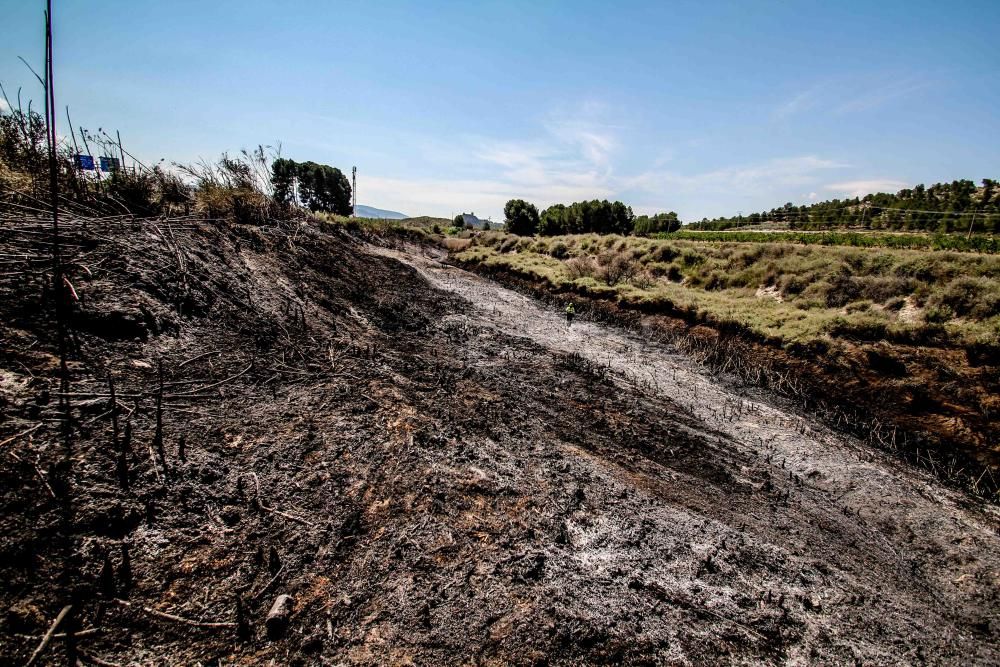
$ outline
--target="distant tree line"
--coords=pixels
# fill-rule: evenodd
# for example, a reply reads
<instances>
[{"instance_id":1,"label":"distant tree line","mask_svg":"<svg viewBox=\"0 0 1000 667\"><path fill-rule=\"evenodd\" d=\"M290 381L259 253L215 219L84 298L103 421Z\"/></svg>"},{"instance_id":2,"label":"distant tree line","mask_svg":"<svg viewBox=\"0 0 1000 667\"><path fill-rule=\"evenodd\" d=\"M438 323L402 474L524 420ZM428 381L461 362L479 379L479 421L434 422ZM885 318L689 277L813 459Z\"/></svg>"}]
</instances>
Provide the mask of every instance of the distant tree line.
<instances>
[{"instance_id":1,"label":"distant tree line","mask_svg":"<svg viewBox=\"0 0 1000 667\"><path fill-rule=\"evenodd\" d=\"M718 231L773 222L787 223L788 228L806 230L848 227L894 230L920 230L946 233L967 231L971 227L977 232L1000 233L1000 185L994 179L984 179L978 188L972 180L957 180L950 183L940 183L927 187L921 185L901 190L895 194L884 193L870 194L862 198L837 199L801 206L788 203L781 207L744 216L723 217L691 223L690 228Z\"/></svg>"},{"instance_id":2,"label":"distant tree line","mask_svg":"<svg viewBox=\"0 0 1000 667\"><path fill-rule=\"evenodd\" d=\"M344 174L337 168L309 161L300 163L286 158L279 158L273 161L271 180L275 201L281 205L299 204L313 211L323 211L345 216L353 213L351 198L352 193L350 183Z\"/></svg>"},{"instance_id":3,"label":"distant tree line","mask_svg":"<svg viewBox=\"0 0 1000 667\"><path fill-rule=\"evenodd\" d=\"M646 235L655 233L676 231L681 225L676 212L662 213L651 216L635 216L631 208L620 201L596 200L576 202L569 205L557 204L549 207L539 213L537 207L521 199L513 199L508 201L504 208L505 220L508 232L524 236L533 235L553 236L567 234L595 233L599 234Z\"/></svg>"},{"instance_id":4,"label":"distant tree line","mask_svg":"<svg viewBox=\"0 0 1000 667\"><path fill-rule=\"evenodd\" d=\"M638 236L646 236L657 233L666 233L678 231L681 227L681 223L676 212L670 212L666 213L661 213L650 216L643 215L636 217L633 223L634 230L634 234Z\"/></svg>"}]
</instances>

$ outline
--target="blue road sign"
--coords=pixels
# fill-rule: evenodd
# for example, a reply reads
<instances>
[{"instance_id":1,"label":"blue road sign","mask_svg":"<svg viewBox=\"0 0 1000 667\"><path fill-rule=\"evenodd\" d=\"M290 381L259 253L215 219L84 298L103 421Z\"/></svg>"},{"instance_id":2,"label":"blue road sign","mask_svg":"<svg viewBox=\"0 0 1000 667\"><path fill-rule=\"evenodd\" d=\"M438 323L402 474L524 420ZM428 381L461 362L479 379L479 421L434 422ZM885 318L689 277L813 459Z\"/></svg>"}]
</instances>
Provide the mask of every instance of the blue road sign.
<instances>
[{"instance_id":1,"label":"blue road sign","mask_svg":"<svg viewBox=\"0 0 1000 667\"><path fill-rule=\"evenodd\" d=\"M99 158L101 171L108 172L117 171L120 167L120 162L118 158L112 157L102 157Z\"/></svg>"},{"instance_id":2,"label":"blue road sign","mask_svg":"<svg viewBox=\"0 0 1000 667\"><path fill-rule=\"evenodd\" d=\"M93 156L89 155L78 154L76 157L77 163L77 167L81 170L95 170L95 165Z\"/></svg>"}]
</instances>

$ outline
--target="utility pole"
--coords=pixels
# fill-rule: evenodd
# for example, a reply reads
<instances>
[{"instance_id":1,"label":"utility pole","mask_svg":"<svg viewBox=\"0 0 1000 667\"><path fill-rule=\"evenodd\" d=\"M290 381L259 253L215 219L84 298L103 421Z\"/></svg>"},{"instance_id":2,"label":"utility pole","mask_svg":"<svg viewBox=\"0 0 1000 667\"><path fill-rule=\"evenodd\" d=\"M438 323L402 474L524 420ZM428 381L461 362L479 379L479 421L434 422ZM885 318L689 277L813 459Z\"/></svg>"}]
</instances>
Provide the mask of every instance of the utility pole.
<instances>
[{"instance_id":1,"label":"utility pole","mask_svg":"<svg viewBox=\"0 0 1000 667\"><path fill-rule=\"evenodd\" d=\"M973 211L967 236L967 239L971 239L972 231L973 233L973 228L977 211L974 209Z\"/></svg>"},{"instance_id":2,"label":"utility pole","mask_svg":"<svg viewBox=\"0 0 1000 667\"><path fill-rule=\"evenodd\" d=\"M72 561L75 555L72 528L74 524L72 499L74 454L73 447L73 430L69 395L70 375L67 362L68 352L68 335L66 301L68 283L64 273L59 222L58 143L56 101L54 87L52 0L47 0L45 15L45 75L43 83L45 90L45 122L52 214L52 227L51 246L53 265L53 293L58 341L60 390L59 403L64 450L64 462L53 470L59 470L61 515L61 534L63 566L61 576L62 591L68 591L68 603L62 610L46 636L50 638L61 620L65 619L67 664L75 665L77 661L77 645L75 637L78 622L79 596L73 584L75 575ZM47 644L44 638L28 660L27 665L33 665Z\"/></svg>"},{"instance_id":3,"label":"utility pole","mask_svg":"<svg viewBox=\"0 0 1000 667\"><path fill-rule=\"evenodd\" d=\"M357 186L356 181L357 167L353 165L352 170L352 217L356 217L357 193Z\"/></svg>"}]
</instances>

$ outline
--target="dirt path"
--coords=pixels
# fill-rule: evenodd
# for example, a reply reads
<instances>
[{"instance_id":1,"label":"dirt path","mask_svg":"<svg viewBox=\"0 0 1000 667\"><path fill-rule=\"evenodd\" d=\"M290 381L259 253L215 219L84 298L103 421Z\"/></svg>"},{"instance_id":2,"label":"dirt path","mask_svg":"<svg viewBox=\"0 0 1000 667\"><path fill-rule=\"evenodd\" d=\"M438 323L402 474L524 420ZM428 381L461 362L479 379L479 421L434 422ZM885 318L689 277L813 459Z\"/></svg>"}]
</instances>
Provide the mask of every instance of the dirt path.
<instances>
[{"instance_id":1,"label":"dirt path","mask_svg":"<svg viewBox=\"0 0 1000 667\"><path fill-rule=\"evenodd\" d=\"M462 315L476 324L530 340L556 353L575 354L607 369L618 384L666 396L687 411L746 461L730 481L747 489L747 494L713 496L709 492L698 512L733 526L801 564L799 598L806 610L816 612L809 633L845 633L846 606L870 607L877 617L870 630L852 629L875 642L866 648L858 638L858 657L883 662L949 662L961 656L970 663L1000 661L996 635L1000 629L1000 544L997 509L942 487L930 476L891 459L767 397L754 396L708 374L674 349L613 327L578 319L570 328L561 313L488 280L446 264L423 251L379 250L413 267L435 286L462 296L475 306ZM683 499L689 510L699 501ZM885 653L886 640L897 648ZM789 656L809 660L809 654Z\"/></svg>"}]
</instances>

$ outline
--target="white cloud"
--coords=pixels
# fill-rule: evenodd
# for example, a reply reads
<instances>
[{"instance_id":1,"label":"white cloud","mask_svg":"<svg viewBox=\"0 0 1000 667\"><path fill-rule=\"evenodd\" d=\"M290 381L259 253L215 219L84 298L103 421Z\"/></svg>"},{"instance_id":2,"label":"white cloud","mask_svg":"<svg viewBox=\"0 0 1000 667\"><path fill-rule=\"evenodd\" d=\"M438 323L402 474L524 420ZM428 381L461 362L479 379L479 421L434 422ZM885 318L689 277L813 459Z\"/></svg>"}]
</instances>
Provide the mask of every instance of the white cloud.
<instances>
[{"instance_id":1,"label":"white cloud","mask_svg":"<svg viewBox=\"0 0 1000 667\"><path fill-rule=\"evenodd\" d=\"M617 141L611 132L607 129L584 122L578 121L569 121L551 124L547 126L552 135L568 145L577 147L584 159L595 166L606 166L613 151L617 146Z\"/></svg>"},{"instance_id":2,"label":"white cloud","mask_svg":"<svg viewBox=\"0 0 1000 667\"><path fill-rule=\"evenodd\" d=\"M476 155L479 159L511 169L536 168L546 156L545 151L534 145L514 142L493 142L487 141L482 143Z\"/></svg>"},{"instance_id":3,"label":"white cloud","mask_svg":"<svg viewBox=\"0 0 1000 667\"><path fill-rule=\"evenodd\" d=\"M469 141L469 168L488 175L481 178L438 178L430 175L416 179L370 176L359 180L359 201L416 215L431 214L446 216L463 211L472 211L500 220L503 206L509 198L524 198L543 208L549 205L595 198L626 198L637 214L684 208L684 200L702 209L715 208L713 202L789 200L789 193L819 189L823 175L850 166L843 163L812 155L778 158L750 164L730 166L693 174L655 168L632 176L616 175L601 154L595 154L575 140L550 138L535 142L509 142L478 139ZM482 168L484 164L501 167L498 173ZM816 200L816 191L802 197Z\"/></svg>"},{"instance_id":4,"label":"white cloud","mask_svg":"<svg viewBox=\"0 0 1000 667\"><path fill-rule=\"evenodd\" d=\"M894 193L909 186L907 182L891 179L872 179L868 180L859 180L849 181L825 185L823 189L849 198L860 197L877 192Z\"/></svg>"},{"instance_id":5,"label":"white cloud","mask_svg":"<svg viewBox=\"0 0 1000 667\"><path fill-rule=\"evenodd\" d=\"M5 113L10 111L10 108L6 101L1 96L0 99L0 113Z\"/></svg>"},{"instance_id":6,"label":"white cloud","mask_svg":"<svg viewBox=\"0 0 1000 667\"><path fill-rule=\"evenodd\" d=\"M501 167L500 181L530 187L541 185L555 186L564 185L594 187L607 180L608 170L603 158L594 157L585 147L541 141L530 144L509 142L505 143L490 142L480 143L472 152L480 161Z\"/></svg>"},{"instance_id":7,"label":"white cloud","mask_svg":"<svg viewBox=\"0 0 1000 667\"><path fill-rule=\"evenodd\" d=\"M676 209L685 220L728 213L735 209L758 210L794 199L816 201L837 177L844 178L850 165L819 155L789 156L692 172L673 167L670 155L658 154L641 170L624 171L618 152L626 129L601 120L613 116L596 107L581 105L580 115L549 115L520 139L461 135L442 145L418 139L425 171L412 179L407 172L364 174L359 180L359 202L416 215L449 216L464 210L501 220L503 206L510 198L524 198L542 208L554 204L596 198L623 199L639 214ZM805 97L797 103L799 109L812 102Z\"/></svg>"},{"instance_id":8,"label":"white cloud","mask_svg":"<svg viewBox=\"0 0 1000 667\"><path fill-rule=\"evenodd\" d=\"M838 114L855 113L870 111L933 86L933 81L923 76L912 75L908 76L864 75L825 80L794 95L773 110L772 119L783 120L795 115L807 112L819 113L826 111Z\"/></svg>"},{"instance_id":9,"label":"white cloud","mask_svg":"<svg viewBox=\"0 0 1000 667\"><path fill-rule=\"evenodd\" d=\"M685 175L667 171L650 171L629 179L628 184L632 187L646 191L669 190L700 194L725 193L730 194L751 193L762 190L785 189L791 186L815 183L821 171L845 168L850 165L814 156L802 156L786 158L777 158L754 164L728 167L692 175Z\"/></svg>"},{"instance_id":10,"label":"white cloud","mask_svg":"<svg viewBox=\"0 0 1000 667\"><path fill-rule=\"evenodd\" d=\"M623 189L636 212L660 211L672 208L680 213L682 219L688 220L733 213L740 209L747 211L766 209L794 198L796 193L819 188L826 174L851 167L847 164L813 155L769 159L758 163L729 166L693 174L685 174L674 171L651 170L621 181Z\"/></svg>"},{"instance_id":11,"label":"white cloud","mask_svg":"<svg viewBox=\"0 0 1000 667\"><path fill-rule=\"evenodd\" d=\"M377 206L403 211L411 215L434 214L442 216L460 212L475 212L482 217L489 216L499 220L504 205L510 198L524 198L542 207L561 202L577 201L586 198L613 196L613 191L598 184L549 181L535 184L519 183L507 180L443 179L436 178L416 179L400 179L375 176L359 180L359 201L372 202Z\"/></svg>"},{"instance_id":12,"label":"white cloud","mask_svg":"<svg viewBox=\"0 0 1000 667\"><path fill-rule=\"evenodd\" d=\"M617 134L620 128L607 121L614 116L606 104L598 101L591 100L585 102L571 112L550 114L543 124L553 142L567 149L572 149L578 157L594 168L608 169L613 154L619 146Z\"/></svg>"},{"instance_id":13,"label":"white cloud","mask_svg":"<svg viewBox=\"0 0 1000 667\"><path fill-rule=\"evenodd\" d=\"M931 85L930 81L915 77L909 77L896 81L886 82L871 89L864 91L842 102L834 111L841 113L861 112L875 109L898 99L904 98L914 93L927 88Z\"/></svg>"},{"instance_id":14,"label":"white cloud","mask_svg":"<svg viewBox=\"0 0 1000 667\"><path fill-rule=\"evenodd\" d=\"M781 105L773 111L772 116L777 119L783 119L798 113L812 109L818 105L822 96L822 86L815 86L797 94Z\"/></svg>"},{"instance_id":15,"label":"white cloud","mask_svg":"<svg viewBox=\"0 0 1000 667\"><path fill-rule=\"evenodd\" d=\"M653 168L661 168L674 160L676 156L674 151L670 149L663 149L662 153L652 163Z\"/></svg>"},{"instance_id":16,"label":"white cloud","mask_svg":"<svg viewBox=\"0 0 1000 667\"><path fill-rule=\"evenodd\" d=\"M513 141L479 137L459 138L444 150L451 157L445 162L459 173L485 175L481 177L426 177L415 179L404 179L378 175L359 180L359 201L412 214L434 214L443 216L453 212L472 211L499 219L504 205L510 198L524 198L541 207L584 199L613 197L616 190L611 164L613 155L618 146L617 128L599 122L600 107L584 103L580 115L551 115L540 124L538 137L531 141ZM432 148L423 154L429 163L438 162L437 150Z\"/></svg>"}]
</instances>

